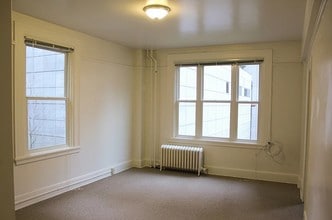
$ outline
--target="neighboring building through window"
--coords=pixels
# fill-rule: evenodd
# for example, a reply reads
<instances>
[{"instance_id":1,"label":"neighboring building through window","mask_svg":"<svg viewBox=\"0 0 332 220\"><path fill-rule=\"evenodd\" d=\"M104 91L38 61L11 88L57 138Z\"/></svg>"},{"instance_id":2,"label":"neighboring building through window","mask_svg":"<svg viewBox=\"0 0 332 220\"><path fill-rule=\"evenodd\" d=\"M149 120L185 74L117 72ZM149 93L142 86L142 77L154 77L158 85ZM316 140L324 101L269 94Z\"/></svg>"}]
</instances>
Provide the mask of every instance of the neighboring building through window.
<instances>
[{"instance_id":1,"label":"neighboring building through window","mask_svg":"<svg viewBox=\"0 0 332 220\"><path fill-rule=\"evenodd\" d=\"M260 63L248 63L217 64L183 65L177 65L178 80L177 87L177 136L189 136L226 139L232 141L241 140L258 141L258 123L260 104L260 99L259 95L260 91Z\"/></svg>"}]
</instances>

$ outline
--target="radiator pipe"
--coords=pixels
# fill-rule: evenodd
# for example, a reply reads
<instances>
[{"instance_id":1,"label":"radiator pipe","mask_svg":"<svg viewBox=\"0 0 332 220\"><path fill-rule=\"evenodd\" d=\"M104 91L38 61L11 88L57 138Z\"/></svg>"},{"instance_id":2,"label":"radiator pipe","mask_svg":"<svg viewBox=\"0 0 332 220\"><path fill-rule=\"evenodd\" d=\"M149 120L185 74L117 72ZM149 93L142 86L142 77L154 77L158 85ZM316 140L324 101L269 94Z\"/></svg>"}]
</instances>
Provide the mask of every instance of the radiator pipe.
<instances>
[{"instance_id":1,"label":"radiator pipe","mask_svg":"<svg viewBox=\"0 0 332 220\"><path fill-rule=\"evenodd\" d=\"M147 51L147 56L150 60L151 73L154 72L153 77L153 82L152 105L152 124L153 130L152 128L153 134L152 148L153 152L153 168L157 167L156 166L156 125L157 99L157 81L158 65L157 60L154 58L152 49L148 50Z\"/></svg>"}]
</instances>

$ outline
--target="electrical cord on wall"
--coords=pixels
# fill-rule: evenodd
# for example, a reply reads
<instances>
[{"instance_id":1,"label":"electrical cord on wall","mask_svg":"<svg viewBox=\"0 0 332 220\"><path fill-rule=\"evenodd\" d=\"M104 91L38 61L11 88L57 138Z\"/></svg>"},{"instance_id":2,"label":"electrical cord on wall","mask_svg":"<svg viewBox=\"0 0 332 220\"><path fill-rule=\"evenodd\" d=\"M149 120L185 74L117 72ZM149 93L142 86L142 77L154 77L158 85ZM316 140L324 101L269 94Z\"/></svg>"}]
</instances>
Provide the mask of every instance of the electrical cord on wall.
<instances>
[{"instance_id":1,"label":"electrical cord on wall","mask_svg":"<svg viewBox=\"0 0 332 220\"><path fill-rule=\"evenodd\" d=\"M262 148L266 155L270 157L273 161L279 164L282 164L285 160L285 155L284 153L282 144L276 141L270 141L262 147Z\"/></svg>"},{"instance_id":2,"label":"electrical cord on wall","mask_svg":"<svg viewBox=\"0 0 332 220\"><path fill-rule=\"evenodd\" d=\"M281 164L285 161L285 154L283 150L283 146L280 142L276 141L269 141L264 145L263 144L262 148L263 152L275 162L280 165ZM272 135L272 122L273 122L272 118L272 114L271 112L269 119L269 136L271 139ZM258 151L258 152L256 155L256 169L257 167L257 158L258 156L262 151ZM271 87L271 100L273 97L273 90ZM272 99L270 103L270 106L272 110ZM271 78L272 84L274 80L273 77L273 73L272 75L272 80Z\"/></svg>"},{"instance_id":3,"label":"electrical cord on wall","mask_svg":"<svg viewBox=\"0 0 332 220\"><path fill-rule=\"evenodd\" d=\"M258 176L259 175L257 171L258 169L258 156L263 152L276 163L280 165L284 163L285 159L285 155L283 149L283 147L281 143L276 141L269 141L264 145L263 145L261 149L257 151L256 155L254 156L256 157L255 162L255 179L259 179Z\"/></svg>"}]
</instances>

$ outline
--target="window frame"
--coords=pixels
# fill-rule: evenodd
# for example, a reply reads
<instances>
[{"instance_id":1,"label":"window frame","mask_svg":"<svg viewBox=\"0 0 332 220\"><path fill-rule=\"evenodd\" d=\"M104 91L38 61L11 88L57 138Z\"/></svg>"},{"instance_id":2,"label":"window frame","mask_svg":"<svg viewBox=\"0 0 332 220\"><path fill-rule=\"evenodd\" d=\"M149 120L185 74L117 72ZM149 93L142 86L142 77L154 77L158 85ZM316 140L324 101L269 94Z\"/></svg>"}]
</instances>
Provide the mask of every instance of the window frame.
<instances>
[{"instance_id":1,"label":"window frame","mask_svg":"<svg viewBox=\"0 0 332 220\"><path fill-rule=\"evenodd\" d=\"M65 83L65 97L41 97L27 96L26 91L26 50L28 45L26 42L27 37L24 36L17 39L13 47L14 55L13 65L14 67L14 109L15 113L14 120L15 125L14 132L14 146L15 164L19 165L67 155L80 152L79 141L78 116L77 114L78 110L77 91L74 74L75 74L74 68L75 54L73 51L72 47L60 46L53 50L58 52L64 48L72 50L65 52L65 66L66 70ZM66 104L66 144L64 145L49 146L31 150L28 141L28 100L65 100ZM59 41L60 43L48 40L38 40L36 41L55 46L68 44ZM48 49L37 46L36 47L43 49Z\"/></svg>"},{"instance_id":2,"label":"window frame","mask_svg":"<svg viewBox=\"0 0 332 220\"><path fill-rule=\"evenodd\" d=\"M170 136L169 141L174 143L195 144L208 144L212 146L241 147L247 148L260 147L266 144L266 142L270 140L271 134L271 100L272 90L271 92L272 84L272 50L266 49L262 50L241 50L231 51L209 52L203 52L180 54L169 54L167 60L167 71L173 81L173 90L172 111L171 116L173 120ZM176 65L197 63L222 62L244 61L242 60L264 60L260 66L260 104L258 124L258 140L256 141L235 139L237 140L232 140L220 138L198 136L188 136L178 135L178 106L177 102L178 86L178 74ZM237 104L238 103L237 96L231 100ZM238 92L232 88L232 91L236 91L236 94L231 94L236 96ZM200 124L198 129L202 129L202 124ZM231 86L237 86L232 82ZM202 111L200 108L195 111ZM237 132L233 132L236 136L237 136ZM203 134L200 130L198 133ZM233 113L230 117L234 117ZM198 115L202 115L199 112ZM238 78L238 73L236 75Z\"/></svg>"},{"instance_id":3,"label":"window frame","mask_svg":"<svg viewBox=\"0 0 332 220\"><path fill-rule=\"evenodd\" d=\"M70 77L69 58L71 52L62 51L58 50L53 50L48 48L44 48L37 45L33 46L27 44L26 43L25 48L26 50L28 46L40 49L44 49L46 50L58 52L64 54L65 58L64 67L64 96L62 97L50 96L31 96L25 95L26 101L27 114L26 115L27 122L26 122L28 127L28 116L29 118L28 109L28 103L30 100L35 101L60 101L60 100L65 102L66 116L65 115L66 125L66 143L63 145L57 145L45 146L38 148L34 149L30 149L29 142L29 138L27 138L27 145L28 151L32 152L38 152L70 146L71 140L70 134L71 126L70 120L71 122L71 108L68 108L70 107L72 102L70 98L71 87L69 81ZM27 136L29 135L28 128L27 129ZM25 88L26 90L26 85Z\"/></svg>"},{"instance_id":4,"label":"window frame","mask_svg":"<svg viewBox=\"0 0 332 220\"><path fill-rule=\"evenodd\" d=\"M176 70L176 79L177 93L176 106L177 110L176 112L177 124L176 129L176 136L181 137L192 137L206 139L214 139L226 142L229 141L233 142L239 141L256 143L258 140L251 140L238 138L238 121L239 113L238 109L240 104L254 104L260 106L260 100L254 101L250 101L240 100L239 97L242 93L239 90L245 91L245 87L239 86L240 82L240 66L245 64L250 65L259 64L260 66L262 62L249 61L245 63L236 63L224 64L225 65L231 66L231 96L229 100L210 100L204 98L204 91L205 70L204 72L206 66L212 66L209 64L201 64L185 65L185 67L191 66L196 68L196 100L181 100L179 96L180 94L180 71L181 65L177 65ZM229 137L221 137L205 136L203 132L204 130L204 126L203 122L204 116L204 105L209 103L221 104L225 103L230 105L230 116L229 118L230 122ZM196 116L195 121L195 135L187 135L179 134L179 111L181 103L195 103L196 108L195 109ZM257 137L259 140L259 130L257 127ZM259 83L259 88L261 87L261 83ZM227 82L226 84L226 91L227 89Z\"/></svg>"}]
</instances>

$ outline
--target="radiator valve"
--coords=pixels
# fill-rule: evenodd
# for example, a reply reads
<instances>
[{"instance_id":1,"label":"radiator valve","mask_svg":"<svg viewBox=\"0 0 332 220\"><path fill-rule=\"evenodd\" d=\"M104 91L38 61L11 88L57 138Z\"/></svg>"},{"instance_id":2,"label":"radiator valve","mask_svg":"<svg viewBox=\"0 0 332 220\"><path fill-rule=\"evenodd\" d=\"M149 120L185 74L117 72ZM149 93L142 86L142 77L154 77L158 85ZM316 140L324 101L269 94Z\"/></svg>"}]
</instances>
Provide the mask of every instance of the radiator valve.
<instances>
[{"instance_id":1,"label":"radiator valve","mask_svg":"<svg viewBox=\"0 0 332 220\"><path fill-rule=\"evenodd\" d=\"M202 173L207 174L208 174L208 169L204 167L202 167L201 170Z\"/></svg>"}]
</instances>

